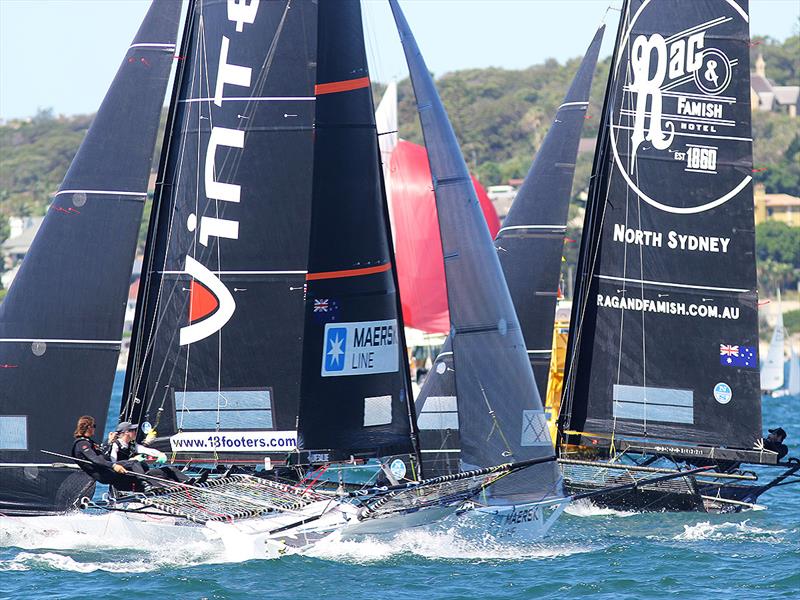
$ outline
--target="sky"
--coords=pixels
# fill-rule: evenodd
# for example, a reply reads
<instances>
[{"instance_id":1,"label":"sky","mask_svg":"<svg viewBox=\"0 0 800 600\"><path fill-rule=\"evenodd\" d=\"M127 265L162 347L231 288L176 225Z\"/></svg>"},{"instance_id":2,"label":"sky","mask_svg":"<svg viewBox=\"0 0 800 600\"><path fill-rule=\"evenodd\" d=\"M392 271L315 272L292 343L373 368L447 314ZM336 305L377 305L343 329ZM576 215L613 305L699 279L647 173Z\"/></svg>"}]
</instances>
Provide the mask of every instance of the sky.
<instances>
[{"instance_id":1,"label":"sky","mask_svg":"<svg viewBox=\"0 0 800 600\"><path fill-rule=\"evenodd\" d=\"M21 118L34 115L38 109L52 108L55 114L78 114L96 111L148 7L150 0L0 0L0 119ZM437 76L455 70L493 66L516 70L554 58L560 61L581 56L606 14L609 26L601 56L611 53L618 12L606 10L621 5L621 1L595 0L400 0L429 67ZM406 77L405 60L386 0L365 0L363 10L372 79L383 82ZM781 40L797 32L800 9L800 0L750 0L751 34L768 36Z\"/></svg>"}]
</instances>

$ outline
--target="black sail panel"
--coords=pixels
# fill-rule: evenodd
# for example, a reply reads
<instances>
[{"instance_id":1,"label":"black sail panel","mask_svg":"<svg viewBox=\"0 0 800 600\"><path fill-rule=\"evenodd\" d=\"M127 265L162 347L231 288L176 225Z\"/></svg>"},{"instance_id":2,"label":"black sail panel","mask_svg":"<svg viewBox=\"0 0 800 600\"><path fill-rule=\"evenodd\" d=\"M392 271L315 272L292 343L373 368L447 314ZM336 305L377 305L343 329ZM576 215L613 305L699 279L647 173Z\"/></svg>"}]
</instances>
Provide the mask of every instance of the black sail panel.
<instances>
[{"instance_id":1,"label":"black sail panel","mask_svg":"<svg viewBox=\"0 0 800 600\"><path fill-rule=\"evenodd\" d=\"M176 460L197 457L238 461L257 460L266 453L284 453L294 450L301 363L303 302L308 242L316 49L316 3L283 1L236 3L213 0L198 0L190 7L184 44L181 78L170 127L148 251L134 351L126 383L124 415L157 431L155 446L174 451Z\"/></svg>"},{"instance_id":2,"label":"black sail panel","mask_svg":"<svg viewBox=\"0 0 800 600\"><path fill-rule=\"evenodd\" d=\"M156 0L148 11L66 175L0 310L0 463L51 463L40 449L69 454L72 444L72 429L79 416L90 413L100 424L105 422L119 350L130 277L160 114L173 58L181 5L170 0ZM84 491L87 483L82 475L67 470L33 466L22 469L0 467L0 514L35 514L67 510Z\"/></svg>"},{"instance_id":3,"label":"black sail panel","mask_svg":"<svg viewBox=\"0 0 800 600\"><path fill-rule=\"evenodd\" d=\"M363 35L359 0L320 3L318 17L318 52L311 231L308 265L303 366L299 420L299 444L302 449L330 452L330 459L362 453L385 456L413 451L408 410L409 386L405 366L405 350L388 225L387 208L381 180L379 147Z\"/></svg>"},{"instance_id":4,"label":"black sail panel","mask_svg":"<svg viewBox=\"0 0 800 600\"><path fill-rule=\"evenodd\" d=\"M508 289L465 164L444 108L412 34L397 2L390 1L408 63L433 178L443 248L453 344L462 462L466 466L489 466L515 460L552 456L553 451L539 396L527 356L521 330ZM554 461L507 477L491 488L494 497L503 502L528 501L560 493L560 476Z\"/></svg>"},{"instance_id":5,"label":"black sail panel","mask_svg":"<svg viewBox=\"0 0 800 600\"><path fill-rule=\"evenodd\" d=\"M624 29L612 72L614 79L607 101L607 136L600 148L590 200L596 207L596 218L591 219L583 237L590 242L581 274L584 286L579 308L581 318L568 385L569 408L563 419L567 430L750 449L761 435L758 359L757 301L754 244L747 3L710 0L687 3L670 0L649 3L634 0L624 18Z\"/></svg>"},{"instance_id":6,"label":"black sail panel","mask_svg":"<svg viewBox=\"0 0 800 600\"><path fill-rule=\"evenodd\" d=\"M603 26L596 33L548 132L495 240L499 258L517 312L541 399L546 396L549 373L554 322L565 232L579 142L587 110L590 90L605 27Z\"/></svg>"},{"instance_id":7,"label":"black sail panel","mask_svg":"<svg viewBox=\"0 0 800 600\"><path fill-rule=\"evenodd\" d=\"M536 157L495 241L499 259L521 324L529 358L541 399L545 396L549 372L553 323L564 236L578 146L604 27L600 27L595 35ZM422 450L428 475L449 474L458 464L458 418L451 341L449 337L425 381L416 401Z\"/></svg>"}]
</instances>

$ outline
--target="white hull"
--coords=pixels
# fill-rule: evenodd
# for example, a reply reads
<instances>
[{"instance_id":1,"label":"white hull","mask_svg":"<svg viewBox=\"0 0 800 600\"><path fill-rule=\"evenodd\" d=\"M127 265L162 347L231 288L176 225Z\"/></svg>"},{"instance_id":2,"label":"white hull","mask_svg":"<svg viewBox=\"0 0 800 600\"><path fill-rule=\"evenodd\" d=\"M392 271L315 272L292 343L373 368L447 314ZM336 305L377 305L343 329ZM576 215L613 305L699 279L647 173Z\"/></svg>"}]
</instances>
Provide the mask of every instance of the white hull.
<instances>
[{"instance_id":1,"label":"white hull","mask_svg":"<svg viewBox=\"0 0 800 600\"><path fill-rule=\"evenodd\" d=\"M476 507L460 515L465 525L476 528L480 531L488 534L497 541L512 543L526 543L539 540L546 536L569 502L565 500L558 503L549 502L543 503L533 503L499 506L484 506Z\"/></svg>"}]
</instances>

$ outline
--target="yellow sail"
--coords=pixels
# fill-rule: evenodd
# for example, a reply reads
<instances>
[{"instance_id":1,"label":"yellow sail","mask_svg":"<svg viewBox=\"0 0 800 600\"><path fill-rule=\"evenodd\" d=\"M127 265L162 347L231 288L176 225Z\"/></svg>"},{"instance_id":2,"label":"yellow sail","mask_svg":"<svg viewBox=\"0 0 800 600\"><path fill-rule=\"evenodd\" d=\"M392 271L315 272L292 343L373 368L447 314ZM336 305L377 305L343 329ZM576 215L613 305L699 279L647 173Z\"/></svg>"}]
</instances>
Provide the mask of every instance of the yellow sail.
<instances>
[{"instance_id":1,"label":"yellow sail","mask_svg":"<svg viewBox=\"0 0 800 600\"><path fill-rule=\"evenodd\" d=\"M557 424L561 403L562 392L569 325L569 320L556 320L554 326L551 358L545 406L545 414L551 437L555 445L557 430Z\"/></svg>"}]
</instances>

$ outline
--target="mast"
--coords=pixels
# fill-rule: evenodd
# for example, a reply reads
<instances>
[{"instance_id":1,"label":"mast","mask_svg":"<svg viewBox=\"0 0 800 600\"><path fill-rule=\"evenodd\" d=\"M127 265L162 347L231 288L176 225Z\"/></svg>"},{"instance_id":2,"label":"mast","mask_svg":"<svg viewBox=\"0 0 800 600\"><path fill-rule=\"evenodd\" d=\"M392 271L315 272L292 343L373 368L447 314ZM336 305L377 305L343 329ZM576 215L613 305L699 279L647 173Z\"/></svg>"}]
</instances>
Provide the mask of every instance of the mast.
<instances>
[{"instance_id":1,"label":"mast","mask_svg":"<svg viewBox=\"0 0 800 600\"><path fill-rule=\"evenodd\" d=\"M576 158L594 72L605 26L596 32L578 69L537 155L494 243L519 319L540 397L544 398L548 380L552 333L556 304L556 291L562 262L561 258ZM416 400L423 444L432 471L436 474L458 472L458 455L454 452L459 446L455 376L452 357L452 340L448 338L425 381Z\"/></svg>"},{"instance_id":2,"label":"mast","mask_svg":"<svg viewBox=\"0 0 800 600\"><path fill-rule=\"evenodd\" d=\"M73 446L72 426L82 414L91 414L99 424L106 420L123 327L125 305L160 114L174 54L181 4L168 0L153 1L55 197L14 282L0 308L0 402L0 463L26 463L30 468L0 467L0 512L7 514L39 514L65 511L93 485L83 474L43 466L42 449L67 451Z\"/></svg>"},{"instance_id":3,"label":"mast","mask_svg":"<svg viewBox=\"0 0 800 600\"><path fill-rule=\"evenodd\" d=\"M396 0L389 0L405 52L427 149L436 198L445 265L456 377L462 465L467 468L497 465L505 462L552 456L553 452L541 403L527 356L520 326L465 163L438 93L403 14ZM554 461L506 477L491 487L491 497L503 504L560 495L560 475Z\"/></svg>"},{"instance_id":4,"label":"mast","mask_svg":"<svg viewBox=\"0 0 800 600\"><path fill-rule=\"evenodd\" d=\"M580 269L580 299L573 314L574 331L563 428L573 441L613 445L620 439L643 438L659 448L666 441L690 445L750 449L762 435L757 352L758 334L753 218L747 2L712 0L693 2L690 9L676 0L633 0L623 13L622 37L615 52L600 144L593 172L592 213L587 215Z\"/></svg>"},{"instance_id":5,"label":"mast","mask_svg":"<svg viewBox=\"0 0 800 600\"><path fill-rule=\"evenodd\" d=\"M197 0L189 9L182 53L183 65L159 180L163 184L153 218L136 334L138 340L127 387L124 417L156 431L155 447L175 452L175 460L199 459L226 462L260 462L267 453L277 462L295 449L303 331L302 326L310 212L316 47L316 3L293 1L231 3Z\"/></svg>"},{"instance_id":6,"label":"mast","mask_svg":"<svg viewBox=\"0 0 800 600\"><path fill-rule=\"evenodd\" d=\"M303 366L298 432L299 447L327 460L345 459L352 455L383 456L415 453L414 416L410 409L411 395L386 200L383 190L379 147L363 35L359 0L320 3L318 22L318 51L311 229L306 293Z\"/></svg>"}]
</instances>

